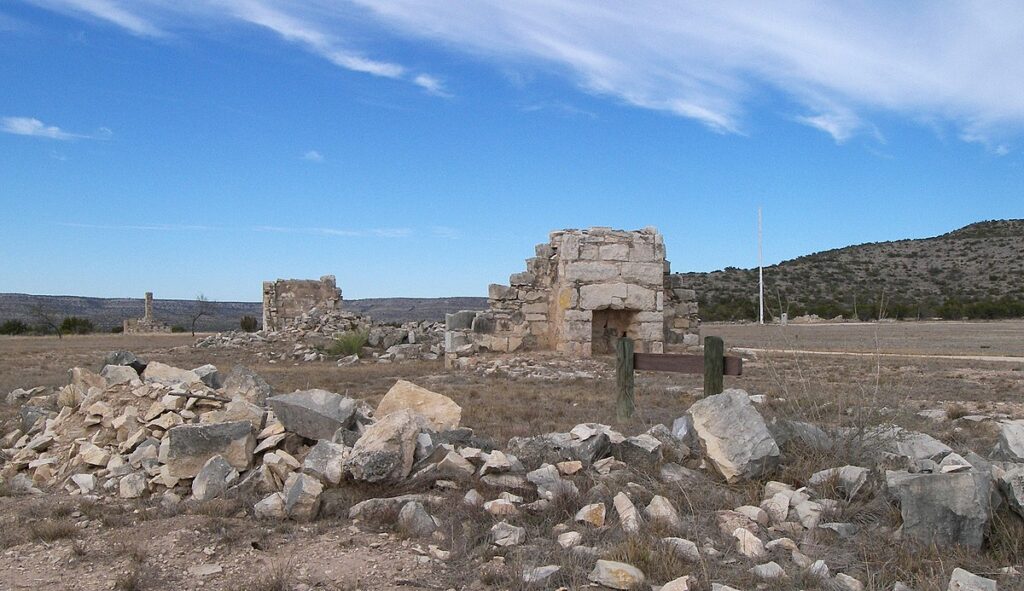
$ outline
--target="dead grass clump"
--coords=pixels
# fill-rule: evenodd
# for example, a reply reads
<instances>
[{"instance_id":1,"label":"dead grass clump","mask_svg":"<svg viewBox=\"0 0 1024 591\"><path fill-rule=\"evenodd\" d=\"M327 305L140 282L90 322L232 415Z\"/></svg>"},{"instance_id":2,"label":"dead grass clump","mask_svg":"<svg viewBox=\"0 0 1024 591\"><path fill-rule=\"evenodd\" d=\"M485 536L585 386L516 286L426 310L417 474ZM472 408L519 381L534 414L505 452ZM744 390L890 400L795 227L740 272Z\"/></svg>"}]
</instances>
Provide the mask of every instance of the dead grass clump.
<instances>
[{"instance_id":1,"label":"dead grass clump","mask_svg":"<svg viewBox=\"0 0 1024 591\"><path fill-rule=\"evenodd\" d=\"M214 498L200 503L193 509L196 514L217 518L224 518L233 517L239 514L243 509L240 501L236 499Z\"/></svg>"},{"instance_id":2,"label":"dead grass clump","mask_svg":"<svg viewBox=\"0 0 1024 591\"><path fill-rule=\"evenodd\" d=\"M143 582L144 578L140 568L136 565L131 565L128 570L118 574L114 587L114 591L141 591L143 588Z\"/></svg>"},{"instance_id":3,"label":"dead grass clump","mask_svg":"<svg viewBox=\"0 0 1024 591\"><path fill-rule=\"evenodd\" d=\"M130 564L136 566L141 566L147 560L149 553L149 548L143 541L137 540L132 540L128 541L124 541L117 545L117 550L119 555L128 558Z\"/></svg>"},{"instance_id":4,"label":"dead grass clump","mask_svg":"<svg viewBox=\"0 0 1024 591\"><path fill-rule=\"evenodd\" d=\"M969 410L963 405L959 403L955 403L946 408L946 414L947 418L951 420L955 420L961 418L970 414Z\"/></svg>"},{"instance_id":5,"label":"dead grass clump","mask_svg":"<svg viewBox=\"0 0 1024 591\"><path fill-rule=\"evenodd\" d=\"M666 582L684 575L690 574L694 565L681 559L676 551L670 545L647 533L631 535L609 548L606 554L609 560L624 562L638 568L652 581L659 581Z\"/></svg>"},{"instance_id":6,"label":"dead grass clump","mask_svg":"<svg viewBox=\"0 0 1024 591\"><path fill-rule=\"evenodd\" d=\"M78 536L79 530L72 521L65 519L43 519L29 523L29 530L33 538L46 542L50 542L58 540Z\"/></svg>"},{"instance_id":7,"label":"dead grass clump","mask_svg":"<svg viewBox=\"0 0 1024 591\"><path fill-rule=\"evenodd\" d=\"M994 513L992 521L992 527L987 542L987 555L997 563L1007 565L1015 565L1024 564L1024 520L1019 516L1005 508Z\"/></svg>"},{"instance_id":8,"label":"dead grass clump","mask_svg":"<svg viewBox=\"0 0 1024 591\"><path fill-rule=\"evenodd\" d=\"M231 586L229 591L291 591L296 582L294 561L292 557L287 557L268 562L259 574L248 581Z\"/></svg>"}]
</instances>

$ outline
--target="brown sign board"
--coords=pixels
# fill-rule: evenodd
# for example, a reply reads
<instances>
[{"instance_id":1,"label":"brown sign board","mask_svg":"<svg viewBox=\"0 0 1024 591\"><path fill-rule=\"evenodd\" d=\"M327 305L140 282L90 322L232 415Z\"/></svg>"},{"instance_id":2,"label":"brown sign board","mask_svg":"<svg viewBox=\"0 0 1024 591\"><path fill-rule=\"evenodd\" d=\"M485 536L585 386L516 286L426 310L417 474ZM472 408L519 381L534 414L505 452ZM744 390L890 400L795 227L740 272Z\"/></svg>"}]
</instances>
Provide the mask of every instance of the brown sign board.
<instances>
[{"instance_id":1,"label":"brown sign board","mask_svg":"<svg viewBox=\"0 0 1024 591\"><path fill-rule=\"evenodd\" d=\"M705 365L704 356L700 355L642 353L634 353L634 371L658 371L693 374L703 374ZM723 375L738 376L742 375L742 358L738 357L724 356Z\"/></svg>"}]
</instances>

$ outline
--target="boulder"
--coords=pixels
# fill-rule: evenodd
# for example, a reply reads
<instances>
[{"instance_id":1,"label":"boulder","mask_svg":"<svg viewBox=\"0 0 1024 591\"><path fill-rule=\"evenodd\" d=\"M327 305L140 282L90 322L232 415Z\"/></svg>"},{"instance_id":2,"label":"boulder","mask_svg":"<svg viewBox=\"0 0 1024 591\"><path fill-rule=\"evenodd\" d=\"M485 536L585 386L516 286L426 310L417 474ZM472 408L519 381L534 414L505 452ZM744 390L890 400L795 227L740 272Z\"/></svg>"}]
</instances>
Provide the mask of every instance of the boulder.
<instances>
[{"instance_id":1,"label":"boulder","mask_svg":"<svg viewBox=\"0 0 1024 591\"><path fill-rule=\"evenodd\" d=\"M374 498L360 502L350 508L348 514L349 519L358 519L371 522L378 522L389 515L393 517L396 511L407 503L413 501L431 505L437 505L445 501L444 497L422 494L407 494L394 497Z\"/></svg>"},{"instance_id":2,"label":"boulder","mask_svg":"<svg viewBox=\"0 0 1024 591\"><path fill-rule=\"evenodd\" d=\"M267 401L278 419L288 431L309 439L317 440L322 439L331 440L337 430L349 428L352 423L356 408L356 403L353 399L321 389L312 389L270 397Z\"/></svg>"},{"instance_id":3,"label":"boulder","mask_svg":"<svg viewBox=\"0 0 1024 591\"><path fill-rule=\"evenodd\" d=\"M778 465L780 452L762 417L750 402L746 392L736 389L729 389L722 393L702 399L691 406L689 412L694 424L694 428L707 456L728 482L732 483L740 480L761 477L775 469Z\"/></svg>"},{"instance_id":4,"label":"boulder","mask_svg":"<svg viewBox=\"0 0 1024 591\"><path fill-rule=\"evenodd\" d=\"M228 486L238 478L239 474L237 470L231 466L223 456L217 454L206 462L192 482L192 493L195 500L204 501L221 496L227 490Z\"/></svg>"},{"instance_id":5,"label":"boulder","mask_svg":"<svg viewBox=\"0 0 1024 591\"><path fill-rule=\"evenodd\" d=\"M237 364L223 381L223 394L229 398L235 398L240 397L254 404L263 406L267 398L273 395L273 389L267 382L249 368Z\"/></svg>"},{"instance_id":6,"label":"boulder","mask_svg":"<svg viewBox=\"0 0 1024 591\"><path fill-rule=\"evenodd\" d=\"M368 427L353 447L345 466L355 479L371 482L390 481L395 482L408 476L412 468L416 448L417 436L424 427L424 419L410 410L400 410L380 418L378 422Z\"/></svg>"},{"instance_id":7,"label":"boulder","mask_svg":"<svg viewBox=\"0 0 1024 591\"><path fill-rule=\"evenodd\" d=\"M948 586L947 591L997 591L997 584L995 580L990 579L976 575L960 568L955 568L951 576Z\"/></svg>"},{"instance_id":8,"label":"boulder","mask_svg":"<svg viewBox=\"0 0 1024 591\"><path fill-rule=\"evenodd\" d=\"M244 471L250 467L256 442L252 432L252 425L247 421L238 421L203 425L179 425L168 430L161 447L161 461L168 466L169 475L176 478L194 478L210 458L220 454L235 470Z\"/></svg>"},{"instance_id":9,"label":"boulder","mask_svg":"<svg viewBox=\"0 0 1024 591\"><path fill-rule=\"evenodd\" d=\"M106 354L103 360L103 366L125 366L130 367L136 371L137 375L141 375L147 366L147 362L137 356L133 353L128 351L114 351Z\"/></svg>"},{"instance_id":10,"label":"boulder","mask_svg":"<svg viewBox=\"0 0 1024 591\"><path fill-rule=\"evenodd\" d=\"M437 528L434 518L429 514L421 503L416 501L410 501L404 505L399 513L397 523L399 531L408 536L413 537L426 537L433 533Z\"/></svg>"},{"instance_id":11,"label":"boulder","mask_svg":"<svg viewBox=\"0 0 1024 591\"><path fill-rule=\"evenodd\" d=\"M337 485L341 482L343 474L344 464L349 455L350 449L343 445L324 440L320 440L308 453L304 459L302 466L302 471L315 477L328 484Z\"/></svg>"},{"instance_id":12,"label":"boulder","mask_svg":"<svg viewBox=\"0 0 1024 591\"><path fill-rule=\"evenodd\" d=\"M992 456L996 459L1015 462L1024 462L1024 421L1020 420L1001 422L999 436Z\"/></svg>"},{"instance_id":13,"label":"boulder","mask_svg":"<svg viewBox=\"0 0 1024 591\"><path fill-rule=\"evenodd\" d=\"M645 574L634 566L625 563L607 560L597 560L594 568L588 576L589 580L605 587L622 590L628 590L641 587L645 580Z\"/></svg>"},{"instance_id":14,"label":"boulder","mask_svg":"<svg viewBox=\"0 0 1024 591\"><path fill-rule=\"evenodd\" d=\"M154 382L169 386L180 385L187 385L197 383L201 383L201 379L195 372L175 367L159 362L150 362L142 375L146 382Z\"/></svg>"},{"instance_id":15,"label":"boulder","mask_svg":"<svg viewBox=\"0 0 1024 591\"><path fill-rule=\"evenodd\" d=\"M263 407L251 403L241 398L236 398L229 401L222 410L205 413L201 418L201 422L206 423L212 423L242 421L247 421L251 423L255 432L260 432L264 427L267 413Z\"/></svg>"},{"instance_id":16,"label":"boulder","mask_svg":"<svg viewBox=\"0 0 1024 591\"><path fill-rule=\"evenodd\" d=\"M524 464L533 466L545 463L556 464L560 462L578 460L585 466L590 466L593 462L606 456L610 449L610 439L606 433L597 433L585 440L575 439L568 433L560 433L556 432L537 436L527 437L514 437L509 440L506 450L520 459Z\"/></svg>"},{"instance_id":17,"label":"boulder","mask_svg":"<svg viewBox=\"0 0 1024 591\"><path fill-rule=\"evenodd\" d=\"M398 410L407 409L417 413L426 418L431 429L438 432L453 429L459 426L462 408L449 398L443 395L431 391L404 380L398 380L378 404L375 415L381 417Z\"/></svg>"},{"instance_id":18,"label":"boulder","mask_svg":"<svg viewBox=\"0 0 1024 591\"><path fill-rule=\"evenodd\" d=\"M122 384L141 385L141 381L137 372L130 367L117 365L107 365L101 370L100 376L105 380L107 387Z\"/></svg>"},{"instance_id":19,"label":"boulder","mask_svg":"<svg viewBox=\"0 0 1024 591\"><path fill-rule=\"evenodd\" d=\"M289 517L298 521L310 521L316 518L319 511L323 487L320 481L311 476L297 472L293 472L289 475L282 492L285 504L285 511Z\"/></svg>"},{"instance_id":20,"label":"boulder","mask_svg":"<svg viewBox=\"0 0 1024 591\"><path fill-rule=\"evenodd\" d=\"M991 516L991 494L992 482L989 474L975 471L928 474L886 473L886 480L892 494L899 499L903 525L903 535L926 544L934 543L940 546L956 544L975 549L979 549L988 530Z\"/></svg>"}]
</instances>

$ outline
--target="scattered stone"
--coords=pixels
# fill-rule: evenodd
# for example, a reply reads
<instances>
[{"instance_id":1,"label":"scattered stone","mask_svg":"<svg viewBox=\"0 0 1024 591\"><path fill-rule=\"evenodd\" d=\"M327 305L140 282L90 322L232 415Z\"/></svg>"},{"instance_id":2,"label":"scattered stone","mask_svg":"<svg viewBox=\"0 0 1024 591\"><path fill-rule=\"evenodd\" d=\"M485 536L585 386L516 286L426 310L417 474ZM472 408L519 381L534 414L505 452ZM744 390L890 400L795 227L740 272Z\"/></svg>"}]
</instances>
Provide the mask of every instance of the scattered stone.
<instances>
[{"instance_id":1,"label":"scattered stone","mask_svg":"<svg viewBox=\"0 0 1024 591\"><path fill-rule=\"evenodd\" d=\"M523 582L527 584L534 584L543 583L561 570L561 567L556 565L548 565L546 566L538 567L531 569L524 569L523 576Z\"/></svg>"},{"instance_id":2,"label":"scattered stone","mask_svg":"<svg viewBox=\"0 0 1024 591\"><path fill-rule=\"evenodd\" d=\"M482 507L485 501L483 496L479 492L474 489L470 489L465 495L463 499L463 502L468 505L475 507Z\"/></svg>"},{"instance_id":3,"label":"scattered stone","mask_svg":"<svg viewBox=\"0 0 1024 591\"><path fill-rule=\"evenodd\" d=\"M285 498L283 494L279 492L275 492L258 502L254 506L254 513L257 518L262 519L284 520L287 516Z\"/></svg>"},{"instance_id":4,"label":"scattered stone","mask_svg":"<svg viewBox=\"0 0 1024 591\"><path fill-rule=\"evenodd\" d=\"M824 560L817 560L810 565L807 569L808 575L821 579L827 579L830 575L830 570Z\"/></svg>"},{"instance_id":5,"label":"scattered stone","mask_svg":"<svg viewBox=\"0 0 1024 591\"><path fill-rule=\"evenodd\" d=\"M195 372L175 367L159 362L149 362L145 370L142 375L146 382L155 382L167 386L171 386L182 385L186 386L196 383L201 383L201 379Z\"/></svg>"},{"instance_id":6,"label":"scattered stone","mask_svg":"<svg viewBox=\"0 0 1024 591\"><path fill-rule=\"evenodd\" d=\"M752 567L749 571L754 576L763 580L771 580L785 578L786 576L785 570L779 565L773 561Z\"/></svg>"},{"instance_id":7,"label":"scattered stone","mask_svg":"<svg viewBox=\"0 0 1024 591\"><path fill-rule=\"evenodd\" d=\"M586 523L595 527L603 527L605 522L606 512L606 506L602 503L594 503L582 507L575 515L574 520L578 522Z\"/></svg>"},{"instance_id":8,"label":"scattered stone","mask_svg":"<svg viewBox=\"0 0 1024 591\"><path fill-rule=\"evenodd\" d=\"M993 458L1015 462L1024 462L1024 421L1020 420L1013 421L1005 421L1000 424L1000 433L995 447L993 451Z\"/></svg>"},{"instance_id":9,"label":"scattered stone","mask_svg":"<svg viewBox=\"0 0 1024 591\"><path fill-rule=\"evenodd\" d=\"M122 477L119 483L119 495L123 498L133 499L141 497L147 491L147 485L146 474L143 472L135 472Z\"/></svg>"},{"instance_id":10,"label":"scattered stone","mask_svg":"<svg viewBox=\"0 0 1024 591\"><path fill-rule=\"evenodd\" d=\"M762 417L750 402L746 392L736 389L730 389L720 394L705 398L693 404L689 410L697 434L709 459L730 483L745 479L761 477L775 469L779 461L779 448L769 432Z\"/></svg>"},{"instance_id":11,"label":"scattered stone","mask_svg":"<svg viewBox=\"0 0 1024 591\"><path fill-rule=\"evenodd\" d=\"M847 591L863 591L864 587L862 582L844 573L838 573L833 580L841 589L845 589Z\"/></svg>"},{"instance_id":12,"label":"scattered stone","mask_svg":"<svg viewBox=\"0 0 1024 591\"><path fill-rule=\"evenodd\" d=\"M521 544L525 541L526 535L526 530L521 527L514 526L504 521L494 524L490 530L493 543L500 547L507 547Z\"/></svg>"},{"instance_id":13,"label":"scattered stone","mask_svg":"<svg viewBox=\"0 0 1024 591\"><path fill-rule=\"evenodd\" d=\"M681 526L681 520L675 508L667 498L659 495L655 495L645 509L644 514L650 521L660 523L673 530L678 530Z\"/></svg>"},{"instance_id":14,"label":"scattered stone","mask_svg":"<svg viewBox=\"0 0 1024 591\"><path fill-rule=\"evenodd\" d=\"M979 549L988 530L991 514L991 498L992 482L989 474L975 471L940 474L911 474L887 471L886 480L890 490L899 498L903 525L903 535L926 544L934 543L943 546L957 544L975 549Z\"/></svg>"},{"instance_id":15,"label":"scattered stone","mask_svg":"<svg viewBox=\"0 0 1024 591\"><path fill-rule=\"evenodd\" d=\"M250 369L240 365L236 365L224 380L223 389L224 395L230 398L242 398L254 404L262 406L266 403L266 399L273 394L273 389L266 381Z\"/></svg>"},{"instance_id":16,"label":"scattered stone","mask_svg":"<svg viewBox=\"0 0 1024 591\"><path fill-rule=\"evenodd\" d=\"M324 440L320 440L309 452L304 459L302 466L302 471L319 479L324 483L337 486L342 480L344 464L351 450L343 445Z\"/></svg>"},{"instance_id":17,"label":"scattered stone","mask_svg":"<svg viewBox=\"0 0 1024 591\"><path fill-rule=\"evenodd\" d=\"M688 574L668 582L662 586L660 591L690 591L690 580L691 578Z\"/></svg>"},{"instance_id":18,"label":"scattered stone","mask_svg":"<svg viewBox=\"0 0 1024 591\"><path fill-rule=\"evenodd\" d=\"M695 543L686 539L675 537L666 537L661 540L670 545L681 558L690 562L699 562L701 559L699 549Z\"/></svg>"},{"instance_id":19,"label":"scattered stone","mask_svg":"<svg viewBox=\"0 0 1024 591\"><path fill-rule=\"evenodd\" d=\"M739 527L732 532L732 536L737 540L736 545L737 551L744 556L757 560L765 557L765 549L761 540L747 529Z\"/></svg>"},{"instance_id":20,"label":"scattered stone","mask_svg":"<svg viewBox=\"0 0 1024 591\"><path fill-rule=\"evenodd\" d=\"M641 523L639 514L632 502L625 493L619 492L613 497L613 504L619 519L619 523L623 530L628 534L635 534L640 531Z\"/></svg>"},{"instance_id":21,"label":"scattered stone","mask_svg":"<svg viewBox=\"0 0 1024 591\"><path fill-rule=\"evenodd\" d=\"M870 471L866 468L848 465L838 468L833 468L820 471L814 474L810 479L809 483L813 486L819 487L829 482L834 482L837 487L841 489L848 499L853 499L859 491L866 481Z\"/></svg>"},{"instance_id":22,"label":"scattered stone","mask_svg":"<svg viewBox=\"0 0 1024 591\"><path fill-rule=\"evenodd\" d=\"M278 419L288 431L309 439L317 440L322 439L331 440L338 429L348 429L351 425L355 414L356 402L352 399L320 388L269 397L267 401Z\"/></svg>"},{"instance_id":23,"label":"scattered stone","mask_svg":"<svg viewBox=\"0 0 1024 591\"><path fill-rule=\"evenodd\" d=\"M578 532L570 531L559 535L557 539L558 544L563 548L570 548L579 545L582 539L582 535Z\"/></svg>"},{"instance_id":24,"label":"scattered stone","mask_svg":"<svg viewBox=\"0 0 1024 591\"><path fill-rule=\"evenodd\" d=\"M627 590L637 588L645 582L645 574L635 567L625 563L607 560L597 560L594 568L588 576L589 580L603 586L614 589Z\"/></svg>"},{"instance_id":25,"label":"scattered stone","mask_svg":"<svg viewBox=\"0 0 1024 591\"><path fill-rule=\"evenodd\" d=\"M508 500L499 498L494 500L483 503L483 509L490 514L497 517L512 516L518 515L519 511L515 504Z\"/></svg>"},{"instance_id":26,"label":"scattered stone","mask_svg":"<svg viewBox=\"0 0 1024 591\"><path fill-rule=\"evenodd\" d=\"M376 416L384 416L398 410L407 409L419 414L426 418L431 429L438 432L454 429L459 426L462 408L449 398L443 395L436 393L404 380L398 380L381 400L376 410Z\"/></svg>"},{"instance_id":27,"label":"scattered stone","mask_svg":"<svg viewBox=\"0 0 1024 591\"><path fill-rule=\"evenodd\" d=\"M311 476L297 472L289 475L282 492L285 504L285 512L289 517L298 521L311 521L316 518L320 507L320 498L323 491L323 486L319 480Z\"/></svg>"},{"instance_id":28,"label":"scattered stone","mask_svg":"<svg viewBox=\"0 0 1024 591\"><path fill-rule=\"evenodd\" d=\"M960 568L955 568L952 573L949 583L947 591L997 591L997 584L995 580L982 577Z\"/></svg>"}]
</instances>

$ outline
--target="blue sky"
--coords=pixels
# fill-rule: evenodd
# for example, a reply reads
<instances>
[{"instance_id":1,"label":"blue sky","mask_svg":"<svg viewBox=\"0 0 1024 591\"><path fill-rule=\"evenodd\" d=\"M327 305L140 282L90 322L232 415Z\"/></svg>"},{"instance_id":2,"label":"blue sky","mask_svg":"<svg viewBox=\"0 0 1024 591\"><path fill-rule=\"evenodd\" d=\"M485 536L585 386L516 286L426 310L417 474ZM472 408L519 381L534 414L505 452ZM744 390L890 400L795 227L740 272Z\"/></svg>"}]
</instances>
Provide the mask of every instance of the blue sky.
<instances>
[{"instance_id":1,"label":"blue sky","mask_svg":"<svg viewBox=\"0 0 1024 591\"><path fill-rule=\"evenodd\" d=\"M0 291L133 298L150 289L159 297L257 301L263 279L336 275L346 297L485 295L487 283L507 281L552 229L598 225L662 230L675 271L756 266L756 209L764 207L766 263L855 243L936 235L984 219L1024 217L1024 10L1019 3L776 3L635 3L620 13L614 4L563 1L355 0L167 2L163 0L18 0L0 5L0 199L4 211L0 244Z\"/></svg>"}]
</instances>

